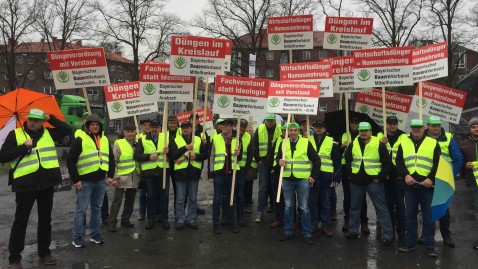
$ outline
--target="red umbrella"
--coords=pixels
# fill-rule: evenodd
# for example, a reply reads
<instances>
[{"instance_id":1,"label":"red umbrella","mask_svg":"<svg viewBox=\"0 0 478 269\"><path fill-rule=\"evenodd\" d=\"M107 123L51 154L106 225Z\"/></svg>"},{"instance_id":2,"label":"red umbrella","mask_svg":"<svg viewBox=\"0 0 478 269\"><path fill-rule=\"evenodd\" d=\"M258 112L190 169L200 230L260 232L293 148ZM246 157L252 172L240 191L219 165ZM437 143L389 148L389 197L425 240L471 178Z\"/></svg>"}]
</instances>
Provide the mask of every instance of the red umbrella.
<instances>
[{"instance_id":1,"label":"red umbrella","mask_svg":"<svg viewBox=\"0 0 478 269\"><path fill-rule=\"evenodd\" d=\"M21 127L26 120L29 112L31 108L35 108L43 110L48 115L53 115L64 122L65 118L59 107L54 96L20 88L0 96L0 129L15 115L17 119L17 127ZM45 123L44 127L52 127L47 123Z\"/></svg>"}]
</instances>

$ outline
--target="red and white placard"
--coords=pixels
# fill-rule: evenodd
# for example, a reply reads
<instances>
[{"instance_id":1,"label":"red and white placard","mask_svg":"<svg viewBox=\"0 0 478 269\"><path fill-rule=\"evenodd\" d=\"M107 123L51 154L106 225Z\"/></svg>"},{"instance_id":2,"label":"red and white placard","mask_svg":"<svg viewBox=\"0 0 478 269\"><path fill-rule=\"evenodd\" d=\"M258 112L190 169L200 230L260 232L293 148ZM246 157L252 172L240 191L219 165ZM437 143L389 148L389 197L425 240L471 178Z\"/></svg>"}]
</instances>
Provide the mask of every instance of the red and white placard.
<instances>
[{"instance_id":1,"label":"red and white placard","mask_svg":"<svg viewBox=\"0 0 478 269\"><path fill-rule=\"evenodd\" d=\"M173 75L198 76L212 76L224 74L225 58L226 47L224 39L194 36L173 36L171 42L170 73Z\"/></svg>"},{"instance_id":2,"label":"red and white placard","mask_svg":"<svg viewBox=\"0 0 478 269\"><path fill-rule=\"evenodd\" d=\"M324 49L343 50L349 50L366 49L371 47L373 24L373 18L340 17L326 17L323 47Z\"/></svg>"},{"instance_id":3,"label":"red and white placard","mask_svg":"<svg viewBox=\"0 0 478 269\"><path fill-rule=\"evenodd\" d=\"M268 17L268 26L267 30L268 36L268 50L285 50L308 49L313 49L313 15L300 15L298 16Z\"/></svg>"},{"instance_id":4,"label":"red and white placard","mask_svg":"<svg viewBox=\"0 0 478 269\"><path fill-rule=\"evenodd\" d=\"M213 119L210 108L206 108L206 120L205 124L203 121L204 117L203 118L204 112L204 108L201 108L197 109L195 114L199 116L198 117L197 120L199 124L201 124L209 136L211 136L214 134L214 130ZM181 123L185 121L188 121L192 112L193 111L188 111L181 113L175 115L178 117L178 122Z\"/></svg>"},{"instance_id":5,"label":"red and white placard","mask_svg":"<svg viewBox=\"0 0 478 269\"><path fill-rule=\"evenodd\" d=\"M114 119L127 117L137 115L150 113L157 112L158 110L157 102L152 100L148 101L142 101L139 99L140 93L140 84L137 80L137 82L131 82L104 86L104 90L105 98L107 104L109 117L110 119Z\"/></svg>"},{"instance_id":6,"label":"red and white placard","mask_svg":"<svg viewBox=\"0 0 478 269\"><path fill-rule=\"evenodd\" d=\"M333 93L344 93L366 91L371 90L371 88L354 88L354 56L342 56L340 57L331 57L322 59L322 61L332 63L332 69Z\"/></svg>"},{"instance_id":7,"label":"red and white placard","mask_svg":"<svg viewBox=\"0 0 478 269\"><path fill-rule=\"evenodd\" d=\"M448 42L445 41L431 45L414 49L412 61L413 61L413 82L425 81L448 76Z\"/></svg>"},{"instance_id":8,"label":"red and white placard","mask_svg":"<svg viewBox=\"0 0 478 269\"><path fill-rule=\"evenodd\" d=\"M140 99L143 101L176 102L193 102L194 77L192 76L170 75L170 65L166 63L145 63L140 65L140 80L141 84Z\"/></svg>"},{"instance_id":9,"label":"red and white placard","mask_svg":"<svg viewBox=\"0 0 478 269\"><path fill-rule=\"evenodd\" d=\"M412 72L412 47L406 47L381 48L364 50L357 50L353 52L354 60L354 87L359 88L397 86L413 85Z\"/></svg>"},{"instance_id":10,"label":"red and white placard","mask_svg":"<svg viewBox=\"0 0 478 269\"><path fill-rule=\"evenodd\" d=\"M215 114L225 114L237 116L262 115L266 109L267 101L267 91L269 80L229 76L216 76L216 82L214 96L214 101L213 110Z\"/></svg>"},{"instance_id":11,"label":"red and white placard","mask_svg":"<svg viewBox=\"0 0 478 269\"><path fill-rule=\"evenodd\" d=\"M48 58L56 89L67 89L89 87L110 85L110 81L106 61L104 50L103 48L88 48L86 49L67 50L48 52Z\"/></svg>"},{"instance_id":12,"label":"red and white placard","mask_svg":"<svg viewBox=\"0 0 478 269\"><path fill-rule=\"evenodd\" d=\"M332 71L332 67L331 63L323 61L325 62L292 63L294 64L280 64L280 81L295 81L316 82L320 83L320 97L333 97L333 88Z\"/></svg>"},{"instance_id":13,"label":"red and white placard","mask_svg":"<svg viewBox=\"0 0 478 269\"><path fill-rule=\"evenodd\" d=\"M358 93L357 96L355 110L362 113L369 115L373 120L379 124L383 123L383 118L382 91L377 89L372 89L374 90ZM396 116L398 120L400 129L404 130L406 126L408 115L413 97L409 95L402 94L391 92L386 92L385 100L386 106L386 112L387 116Z\"/></svg>"},{"instance_id":14,"label":"red and white placard","mask_svg":"<svg viewBox=\"0 0 478 269\"><path fill-rule=\"evenodd\" d=\"M320 90L320 83L291 81L271 81L269 85L269 93L267 111L269 113L287 113L311 115L316 115L318 111L318 107Z\"/></svg>"},{"instance_id":15,"label":"red and white placard","mask_svg":"<svg viewBox=\"0 0 478 269\"><path fill-rule=\"evenodd\" d=\"M460 119L467 95L467 93L452 88L429 82L422 82L422 111L423 115L436 116L440 117L444 121L456 124L459 124ZM418 102L419 91L418 86L410 110L418 113L419 109L419 100Z\"/></svg>"}]
</instances>

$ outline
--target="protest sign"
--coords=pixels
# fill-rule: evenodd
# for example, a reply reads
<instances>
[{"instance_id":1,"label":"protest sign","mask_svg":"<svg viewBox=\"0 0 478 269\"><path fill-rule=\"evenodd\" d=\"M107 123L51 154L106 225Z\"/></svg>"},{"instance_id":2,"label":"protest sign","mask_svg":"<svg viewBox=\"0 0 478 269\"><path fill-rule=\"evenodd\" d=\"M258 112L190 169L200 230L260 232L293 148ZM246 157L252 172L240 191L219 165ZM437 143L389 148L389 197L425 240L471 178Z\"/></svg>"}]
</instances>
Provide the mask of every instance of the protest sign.
<instances>
[{"instance_id":1,"label":"protest sign","mask_svg":"<svg viewBox=\"0 0 478 269\"><path fill-rule=\"evenodd\" d=\"M210 108L206 108L206 121L205 125L203 121L204 117L204 113L205 109L203 108L198 108L200 109L196 109L196 113L194 114L198 115L198 123L202 125L204 129L204 125L205 126L205 130L209 136L213 135L214 133L213 119ZM182 113L176 114L179 124L183 122L188 121L192 112L193 111L187 111Z\"/></svg>"},{"instance_id":2,"label":"protest sign","mask_svg":"<svg viewBox=\"0 0 478 269\"><path fill-rule=\"evenodd\" d=\"M104 86L104 91L106 103L108 108L109 118L112 119L122 118L137 115L150 113L158 111L157 101L153 100L146 102L139 100L140 94L140 82L129 82L127 83L115 84Z\"/></svg>"},{"instance_id":3,"label":"protest sign","mask_svg":"<svg viewBox=\"0 0 478 269\"><path fill-rule=\"evenodd\" d=\"M371 119L372 119L379 124L382 123L383 112L382 99L382 90L374 89L366 92L361 92L357 94L355 109L357 111L369 115ZM408 115L413 97L409 95L406 95L393 92L386 92L385 99L386 108L386 112L387 116L396 116L398 120L399 124L399 129L404 130L406 126Z\"/></svg>"},{"instance_id":4,"label":"protest sign","mask_svg":"<svg viewBox=\"0 0 478 269\"><path fill-rule=\"evenodd\" d=\"M171 42L170 72L172 75L199 76L212 76L224 74L225 58L226 46L224 40L222 39L194 36L173 36Z\"/></svg>"},{"instance_id":5,"label":"protest sign","mask_svg":"<svg viewBox=\"0 0 478 269\"><path fill-rule=\"evenodd\" d=\"M412 47L394 47L392 48L382 48L363 50L357 50L353 52L354 60L354 87L359 88L375 87L398 86L413 85L412 72Z\"/></svg>"},{"instance_id":6,"label":"protest sign","mask_svg":"<svg viewBox=\"0 0 478 269\"><path fill-rule=\"evenodd\" d=\"M338 17L327 17L326 16L323 49L342 50L349 50L366 49L371 47L373 24L373 18Z\"/></svg>"},{"instance_id":7,"label":"protest sign","mask_svg":"<svg viewBox=\"0 0 478 269\"><path fill-rule=\"evenodd\" d=\"M434 116L438 116L444 121L456 124L459 124L460 119L467 95L467 93L452 88L429 82L423 82L422 91L423 91L422 104L422 109L423 115ZM419 103L418 99L419 91L418 86L412 102L411 111L419 113Z\"/></svg>"},{"instance_id":8,"label":"protest sign","mask_svg":"<svg viewBox=\"0 0 478 269\"><path fill-rule=\"evenodd\" d=\"M280 64L280 81L297 81L312 82L316 82L320 83L320 97L333 97L333 88L332 71L332 67L331 63L323 61L325 62L296 63L290 64Z\"/></svg>"},{"instance_id":9,"label":"protest sign","mask_svg":"<svg viewBox=\"0 0 478 269\"><path fill-rule=\"evenodd\" d=\"M413 82L425 81L448 76L448 42L445 41L428 46L413 49L413 56L412 60L413 64Z\"/></svg>"},{"instance_id":10,"label":"protest sign","mask_svg":"<svg viewBox=\"0 0 478 269\"><path fill-rule=\"evenodd\" d=\"M268 36L268 50L283 50L306 49L313 49L313 15L300 15L297 16L269 17L267 30Z\"/></svg>"},{"instance_id":11,"label":"protest sign","mask_svg":"<svg viewBox=\"0 0 478 269\"><path fill-rule=\"evenodd\" d=\"M194 77L190 76L170 75L170 65L166 63L145 63L140 65L140 83L141 88L140 95L140 99L145 102L149 101L170 102L193 102Z\"/></svg>"},{"instance_id":12,"label":"protest sign","mask_svg":"<svg viewBox=\"0 0 478 269\"><path fill-rule=\"evenodd\" d=\"M271 81L269 84L267 113L278 113L316 115L318 110L320 87L320 83L291 81Z\"/></svg>"},{"instance_id":13,"label":"protest sign","mask_svg":"<svg viewBox=\"0 0 478 269\"><path fill-rule=\"evenodd\" d=\"M358 92L371 90L371 88L354 88L354 56L342 56L340 57L331 57L323 59L322 61L332 63L332 75L333 89L333 93L341 93Z\"/></svg>"},{"instance_id":14,"label":"protest sign","mask_svg":"<svg viewBox=\"0 0 478 269\"><path fill-rule=\"evenodd\" d=\"M103 48L86 48L88 49L65 50L48 52L48 58L54 81L56 90L66 89L90 87L110 85L110 83L104 50Z\"/></svg>"},{"instance_id":15,"label":"protest sign","mask_svg":"<svg viewBox=\"0 0 478 269\"><path fill-rule=\"evenodd\" d=\"M214 113L222 113L237 116L262 115L266 109L267 103L267 90L269 81L264 79L257 79L240 77L226 76L216 76L216 84L213 109Z\"/></svg>"}]
</instances>

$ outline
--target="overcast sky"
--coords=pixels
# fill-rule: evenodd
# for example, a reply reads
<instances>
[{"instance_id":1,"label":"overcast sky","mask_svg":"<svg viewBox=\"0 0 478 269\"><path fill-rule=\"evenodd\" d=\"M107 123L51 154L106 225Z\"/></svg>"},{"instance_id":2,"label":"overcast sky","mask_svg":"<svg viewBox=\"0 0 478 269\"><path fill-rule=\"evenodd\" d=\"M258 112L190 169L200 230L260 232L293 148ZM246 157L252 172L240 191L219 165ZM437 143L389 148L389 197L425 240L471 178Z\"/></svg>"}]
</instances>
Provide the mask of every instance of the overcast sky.
<instances>
[{"instance_id":1,"label":"overcast sky","mask_svg":"<svg viewBox=\"0 0 478 269\"><path fill-rule=\"evenodd\" d=\"M207 0L170 0L166 6L166 10L177 15L182 19L186 21L189 21L197 15L201 14L201 12L205 7ZM189 30L194 34L197 34L197 29L193 28Z\"/></svg>"}]
</instances>

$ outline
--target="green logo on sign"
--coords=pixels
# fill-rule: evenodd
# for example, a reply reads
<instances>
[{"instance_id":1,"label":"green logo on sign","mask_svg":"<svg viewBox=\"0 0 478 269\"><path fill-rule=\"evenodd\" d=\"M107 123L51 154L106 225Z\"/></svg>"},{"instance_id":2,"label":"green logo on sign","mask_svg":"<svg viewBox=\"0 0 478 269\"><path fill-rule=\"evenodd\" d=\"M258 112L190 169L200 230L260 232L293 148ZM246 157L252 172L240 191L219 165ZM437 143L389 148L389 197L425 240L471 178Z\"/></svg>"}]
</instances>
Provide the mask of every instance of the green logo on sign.
<instances>
[{"instance_id":1,"label":"green logo on sign","mask_svg":"<svg viewBox=\"0 0 478 269\"><path fill-rule=\"evenodd\" d=\"M112 111L116 113L117 113L121 111L122 111L123 107L123 106L120 102L116 102L114 103L113 103L112 107Z\"/></svg>"},{"instance_id":2,"label":"green logo on sign","mask_svg":"<svg viewBox=\"0 0 478 269\"><path fill-rule=\"evenodd\" d=\"M218 100L218 105L223 108L227 107L230 103L230 101L228 97L226 96L221 96Z\"/></svg>"},{"instance_id":3,"label":"green logo on sign","mask_svg":"<svg viewBox=\"0 0 478 269\"><path fill-rule=\"evenodd\" d=\"M187 62L186 61L183 57L178 57L174 62L175 67L179 69L184 69L182 68L186 67Z\"/></svg>"},{"instance_id":4,"label":"green logo on sign","mask_svg":"<svg viewBox=\"0 0 478 269\"><path fill-rule=\"evenodd\" d=\"M329 34L327 37L327 41L329 44L333 44L337 42L337 36L334 34Z\"/></svg>"},{"instance_id":5,"label":"green logo on sign","mask_svg":"<svg viewBox=\"0 0 478 269\"><path fill-rule=\"evenodd\" d=\"M428 107L427 106L427 100L422 98L422 108ZM420 107L419 102L419 98L417 98L416 105L418 107Z\"/></svg>"},{"instance_id":6,"label":"green logo on sign","mask_svg":"<svg viewBox=\"0 0 478 269\"><path fill-rule=\"evenodd\" d=\"M66 72L62 71L61 71L57 74L57 78L61 83L65 83L69 81L69 76Z\"/></svg>"},{"instance_id":7,"label":"green logo on sign","mask_svg":"<svg viewBox=\"0 0 478 269\"><path fill-rule=\"evenodd\" d=\"M275 107L279 106L280 102L278 98L277 97L273 97L269 102L269 106L271 107Z\"/></svg>"},{"instance_id":8,"label":"green logo on sign","mask_svg":"<svg viewBox=\"0 0 478 269\"><path fill-rule=\"evenodd\" d=\"M364 105L360 105L362 106L359 106L358 111L359 109L359 112L366 114L368 114L369 110L368 106Z\"/></svg>"},{"instance_id":9,"label":"green logo on sign","mask_svg":"<svg viewBox=\"0 0 478 269\"><path fill-rule=\"evenodd\" d=\"M369 71L365 69L363 69L359 71L358 75L358 79L362 81L366 81L370 79L371 75Z\"/></svg>"},{"instance_id":10,"label":"green logo on sign","mask_svg":"<svg viewBox=\"0 0 478 269\"><path fill-rule=\"evenodd\" d=\"M281 39L279 35L275 34L272 36L271 42L275 45L279 44L281 41Z\"/></svg>"},{"instance_id":11,"label":"green logo on sign","mask_svg":"<svg viewBox=\"0 0 478 269\"><path fill-rule=\"evenodd\" d=\"M143 88L143 91L146 95L150 95L154 94L156 89L154 85L150 83L146 84Z\"/></svg>"}]
</instances>

